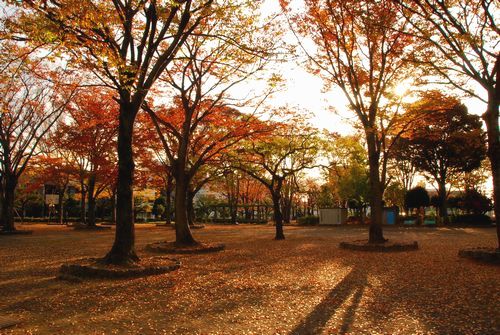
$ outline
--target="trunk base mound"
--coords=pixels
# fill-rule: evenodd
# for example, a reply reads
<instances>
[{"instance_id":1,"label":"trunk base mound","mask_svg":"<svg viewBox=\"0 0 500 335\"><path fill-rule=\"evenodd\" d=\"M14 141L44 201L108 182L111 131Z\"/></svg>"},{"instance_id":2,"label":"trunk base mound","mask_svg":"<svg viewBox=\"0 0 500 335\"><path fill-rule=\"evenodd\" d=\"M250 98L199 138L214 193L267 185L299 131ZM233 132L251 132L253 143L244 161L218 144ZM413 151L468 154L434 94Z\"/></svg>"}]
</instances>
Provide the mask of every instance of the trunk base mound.
<instances>
[{"instance_id":1,"label":"trunk base mound","mask_svg":"<svg viewBox=\"0 0 500 335\"><path fill-rule=\"evenodd\" d=\"M493 264L500 265L500 249L492 248L480 247L478 248L471 248L459 250L458 255L461 257L476 260L481 262Z\"/></svg>"},{"instance_id":2,"label":"trunk base mound","mask_svg":"<svg viewBox=\"0 0 500 335\"><path fill-rule=\"evenodd\" d=\"M225 249L225 244L209 243L198 243L190 245L180 245L173 242L169 242L163 241L150 244L146 245L146 250L159 253L176 254L196 254L216 252L221 251Z\"/></svg>"},{"instance_id":3,"label":"trunk base mound","mask_svg":"<svg viewBox=\"0 0 500 335\"><path fill-rule=\"evenodd\" d=\"M346 242L341 242L339 246L343 249L376 252L392 252L407 251L418 250L418 244L416 241L412 242L406 241L387 241L384 243L370 243L366 240L356 240L358 241Z\"/></svg>"},{"instance_id":4,"label":"trunk base mound","mask_svg":"<svg viewBox=\"0 0 500 335\"><path fill-rule=\"evenodd\" d=\"M30 235L34 232L33 231L29 230L0 230L0 235Z\"/></svg>"},{"instance_id":5,"label":"trunk base mound","mask_svg":"<svg viewBox=\"0 0 500 335\"><path fill-rule=\"evenodd\" d=\"M59 276L56 278L76 282L82 281L80 279L103 278L114 279L140 277L163 274L173 271L179 268L181 264L178 260L164 257L141 258L140 262L124 265L114 265L106 264L103 259L93 258L82 259L70 264L63 264L60 269Z\"/></svg>"}]
</instances>

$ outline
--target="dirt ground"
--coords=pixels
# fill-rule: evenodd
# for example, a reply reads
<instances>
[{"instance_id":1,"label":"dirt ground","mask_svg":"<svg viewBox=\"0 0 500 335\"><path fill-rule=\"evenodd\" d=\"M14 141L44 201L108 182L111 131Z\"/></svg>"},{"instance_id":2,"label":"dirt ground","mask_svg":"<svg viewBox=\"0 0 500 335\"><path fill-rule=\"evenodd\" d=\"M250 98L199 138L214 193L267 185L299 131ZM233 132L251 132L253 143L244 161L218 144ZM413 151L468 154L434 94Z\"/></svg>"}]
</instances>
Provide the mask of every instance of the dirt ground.
<instances>
[{"instance_id":1,"label":"dirt ground","mask_svg":"<svg viewBox=\"0 0 500 335\"><path fill-rule=\"evenodd\" d=\"M112 244L114 231L75 231L65 227L34 225L20 228L35 230L32 236L0 236L0 316L12 316L23 320L18 326L0 331L6 334L413 334L500 334L500 267L478 263L457 257L458 248L478 246L495 246L495 230L490 228L386 228L385 235L390 239L418 240L421 250L397 253L370 253L338 249L338 243L367 237L367 227L285 227L286 241L273 241L273 226L210 226L193 232L199 241L226 243L227 250L212 254L174 256L182 261L181 269L169 274L128 280L92 280L81 283L72 283L54 279L61 263L84 257L103 257ZM144 249L145 244L155 241L174 239L173 229L138 224L136 231L138 253L142 256L151 256Z\"/></svg>"}]
</instances>

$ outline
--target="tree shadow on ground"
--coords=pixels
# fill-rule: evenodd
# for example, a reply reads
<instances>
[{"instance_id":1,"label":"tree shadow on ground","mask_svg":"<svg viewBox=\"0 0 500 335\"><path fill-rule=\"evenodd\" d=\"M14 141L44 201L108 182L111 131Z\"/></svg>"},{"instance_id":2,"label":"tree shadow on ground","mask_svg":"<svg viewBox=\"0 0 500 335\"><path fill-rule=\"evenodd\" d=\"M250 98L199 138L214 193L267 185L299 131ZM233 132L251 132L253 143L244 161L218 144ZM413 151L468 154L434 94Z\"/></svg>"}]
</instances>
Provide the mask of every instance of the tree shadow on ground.
<instances>
[{"instance_id":1,"label":"tree shadow on ground","mask_svg":"<svg viewBox=\"0 0 500 335\"><path fill-rule=\"evenodd\" d=\"M323 299L290 333L290 335L296 335L319 334L323 331L328 322L336 313L340 311L341 306L352 296L352 300L345 310L340 328L335 331L339 334L344 334L348 333L355 319L355 314L359 305L365 289L368 283L367 278L367 272L354 267Z\"/></svg>"}]
</instances>

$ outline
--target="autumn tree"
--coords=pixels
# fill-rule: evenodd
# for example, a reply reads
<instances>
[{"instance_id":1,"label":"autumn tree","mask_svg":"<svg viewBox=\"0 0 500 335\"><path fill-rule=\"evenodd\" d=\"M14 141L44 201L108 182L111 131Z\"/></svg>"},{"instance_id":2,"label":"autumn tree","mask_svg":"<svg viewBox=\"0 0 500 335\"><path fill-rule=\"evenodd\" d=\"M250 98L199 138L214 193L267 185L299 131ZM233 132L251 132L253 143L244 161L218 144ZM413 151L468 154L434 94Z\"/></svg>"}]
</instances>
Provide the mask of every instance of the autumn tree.
<instances>
[{"instance_id":1,"label":"autumn tree","mask_svg":"<svg viewBox=\"0 0 500 335\"><path fill-rule=\"evenodd\" d=\"M329 208L340 205L339 204L336 198L336 194L333 193L331 185L328 182L318 187L314 185L311 185L308 190L307 195L308 204L313 200L312 202L316 202L319 208ZM313 196L316 192L317 198ZM309 211L305 211L306 215Z\"/></svg>"},{"instance_id":2,"label":"autumn tree","mask_svg":"<svg viewBox=\"0 0 500 335\"><path fill-rule=\"evenodd\" d=\"M469 114L466 107L456 98L444 95L437 91L426 91L421 99L414 103L409 112L418 114L421 122L415 124L408 135L408 151L412 153L411 158L413 164L421 171L429 175L437 185L440 207L439 212L445 223L448 223L447 206L447 184L462 173L471 171L478 168L486 155L485 140L485 135L482 129L481 121L478 116Z\"/></svg>"},{"instance_id":3,"label":"autumn tree","mask_svg":"<svg viewBox=\"0 0 500 335\"><path fill-rule=\"evenodd\" d=\"M40 181L38 178L38 168L36 163L34 164L32 159L28 166L20 177L15 191L15 210L20 217L23 222L29 209L30 205L37 204L41 205L40 207L44 205L44 200L42 195L37 191L41 188Z\"/></svg>"},{"instance_id":4,"label":"autumn tree","mask_svg":"<svg viewBox=\"0 0 500 335\"><path fill-rule=\"evenodd\" d=\"M300 189L299 181L301 177L298 172L289 176L284 180L283 185L283 190L281 200L281 209L283 217L283 222L288 225L291 221L293 206L296 199L296 196Z\"/></svg>"},{"instance_id":5,"label":"autumn tree","mask_svg":"<svg viewBox=\"0 0 500 335\"><path fill-rule=\"evenodd\" d=\"M500 34L497 22L498 18L499 4L494 0L460 0L447 2L438 0L395 0L399 5L402 13L407 19L413 29L412 34L425 43L415 51L413 57L414 61L444 79L444 83L480 100L487 104L486 110L482 116L487 128L488 157L490 161L493 180L493 195L495 207L495 217L500 217L500 146L499 120L500 86L500 54L498 48L498 42ZM500 225L497 225L498 242L500 247Z\"/></svg>"},{"instance_id":6,"label":"autumn tree","mask_svg":"<svg viewBox=\"0 0 500 335\"><path fill-rule=\"evenodd\" d=\"M370 191L371 223L369 231L369 243L380 243L385 241L382 230L382 198L386 181L386 170L387 154L395 137L390 141L388 136L395 127L400 111L391 104L390 92L403 80L408 78L408 65L407 58L411 51L409 47L411 39L405 32L406 23L399 12L397 6L390 0L375 1L315 0L304 0L305 13L292 14L289 10L288 1L281 1L283 7L290 14L290 23L295 32L314 42L315 49L306 48L305 43L301 44L309 59L311 71L321 76L327 87L334 85L341 89L348 101L348 105L357 117L365 138L368 156Z\"/></svg>"},{"instance_id":7,"label":"autumn tree","mask_svg":"<svg viewBox=\"0 0 500 335\"><path fill-rule=\"evenodd\" d=\"M392 175L394 180L402 186L405 192L411 189L414 183L417 173L417 169L413 162L412 157L412 147L408 146L409 139L403 136L398 138L395 142L391 151L388 166L388 170Z\"/></svg>"},{"instance_id":8,"label":"autumn tree","mask_svg":"<svg viewBox=\"0 0 500 335\"><path fill-rule=\"evenodd\" d=\"M80 92L75 98L68 110L68 116L58 124L57 128L51 136L52 149L53 153L64 159L72 167L74 178L80 181L81 195L81 221L90 227L94 227L96 223L95 212L96 201L97 197L107 190L108 186L114 183L116 178L116 158L115 153L116 137L118 129L118 106L113 99L111 92L100 89L87 89ZM86 205L88 208L86 219L85 213Z\"/></svg>"},{"instance_id":9,"label":"autumn tree","mask_svg":"<svg viewBox=\"0 0 500 335\"><path fill-rule=\"evenodd\" d=\"M165 210L166 224L170 226L172 219L172 214L173 210L172 197L175 185L169 158L165 154L163 145L152 122L150 117L145 113L138 115L138 123L135 132L135 143L134 148L137 161L138 171L140 176L136 176L136 180L141 184L147 183L151 187L160 190L162 195L163 205Z\"/></svg>"},{"instance_id":10,"label":"autumn tree","mask_svg":"<svg viewBox=\"0 0 500 335\"><path fill-rule=\"evenodd\" d=\"M35 43L41 41L58 45L68 64L92 72L101 83L115 90L119 107L118 150L117 219L115 240L112 248L105 258L107 263L120 264L139 261L134 246L133 184L134 164L132 145L135 119L144 101L157 80L175 57L178 50L188 37L204 18L229 10L234 3L230 1L204 0L166 1L126 1L118 0L97 2L92 0L76 1L68 0L60 1L50 0L48 1L10 1L19 8L17 13L8 18L8 25L13 31L13 37Z\"/></svg>"},{"instance_id":11,"label":"autumn tree","mask_svg":"<svg viewBox=\"0 0 500 335\"><path fill-rule=\"evenodd\" d=\"M452 182L454 186L463 192L468 192L466 191L471 189L478 190L483 190L487 183L491 175L491 168L489 162L490 161L486 159L481 162L480 167L471 171L465 172L454 178Z\"/></svg>"},{"instance_id":12,"label":"autumn tree","mask_svg":"<svg viewBox=\"0 0 500 335\"><path fill-rule=\"evenodd\" d=\"M192 236L189 228L188 207L189 191L199 188L191 183L206 164L213 163L218 164L220 156L228 149L244 139L249 138L265 129L260 121L253 116L242 113L233 108L227 107L222 103L214 105L212 100L198 102L195 109L186 109L180 99L175 99L173 107L163 110L149 111L152 116L152 120L163 145L164 155L168 161L175 184L175 208L176 242L180 244L190 244L197 243Z\"/></svg>"},{"instance_id":13,"label":"autumn tree","mask_svg":"<svg viewBox=\"0 0 500 335\"><path fill-rule=\"evenodd\" d=\"M353 135L345 136L341 136L337 134L329 134L330 141L328 143L326 149L326 156L328 163L325 167L324 171L326 176L327 183L326 187L330 189L337 206L355 209L362 223L364 222L365 210L370 198L370 189L368 163L367 154L362 142L359 141L359 136Z\"/></svg>"},{"instance_id":14,"label":"autumn tree","mask_svg":"<svg viewBox=\"0 0 500 335\"><path fill-rule=\"evenodd\" d=\"M230 162L232 154L237 156L237 152L230 152L229 155L221 157L222 163L218 178L210 182L208 189L222 194L229 208L230 221L233 225L237 223L237 211L238 207L243 206L245 213L245 219L251 219L250 210L248 206L264 204L268 200L267 197L266 189L261 183L242 171L235 169ZM236 146L233 150L238 150Z\"/></svg>"},{"instance_id":15,"label":"autumn tree","mask_svg":"<svg viewBox=\"0 0 500 335\"><path fill-rule=\"evenodd\" d=\"M396 206L400 208L404 208L404 196L406 191L404 187L400 182L396 181L394 181L389 184L386 188L386 189L384 193L384 199L386 206Z\"/></svg>"},{"instance_id":16,"label":"autumn tree","mask_svg":"<svg viewBox=\"0 0 500 335\"><path fill-rule=\"evenodd\" d=\"M268 202L268 198L267 193L265 188L262 184L251 177L247 174L243 173L240 177L238 181L239 185L239 199L238 204L245 206L245 213L246 219L250 219L249 214L250 216L248 205L263 204Z\"/></svg>"},{"instance_id":17,"label":"autumn tree","mask_svg":"<svg viewBox=\"0 0 500 335\"><path fill-rule=\"evenodd\" d=\"M282 124L275 124L275 130L273 134L260 138L256 141L245 141L239 149L237 156L232 158L234 167L243 171L263 184L268 190L271 196L273 204L274 218L276 229L275 239L280 240L285 239L283 228L283 224L282 201L285 181L291 176L296 174L301 171L318 166L316 159L321 146L319 136L311 129L306 127L301 129L300 125L296 123L293 125L280 123Z\"/></svg>"},{"instance_id":18,"label":"autumn tree","mask_svg":"<svg viewBox=\"0 0 500 335\"><path fill-rule=\"evenodd\" d=\"M196 243L189 229L186 204L190 182L202 165L216 158L221 152L257 131L259 123L254 115L240 112L231 106L249 104L249 98L254 107L271 93L272 89L266 91L262 96L240 97L234 94L234 87L251 79L256 79L272 56L277 40L269 35L273 26L267 23L261 24L257 18L259 3L245 3L218 17L205 19L200 26L186 41L183 48L179 49L179 56L162 77L162 83L169 86L175 93L173 104L167 108L148 103L143 104L143 108L149 113L164 146L165 154L169 160L175 182L175 192L176 244L191 244Z\"/></svg>"},{"instance_id":19,"label":"autumn tree","mask_svg":"<svg viewBox=\"0 0 500 335\"><path fill-rule=\"evenodd\" d=\"M235 224L237 223L237 209L239 204L241 189L240 181L241 183L241 177L245 174L240 171L234 170L229 167L227 167L222 170L222 182L223 186L222 191L226 198L229 209L230 223Z\"/></svg>"},{"instance_id":20,"label":"autumn tree","mask_svg":"<svg viewBox=\"0 0 500 335\"><path fill-rule=\"evenodd\" d=\"M0 75L0 90L2 94L0 98L0 167L0 191L2 208L0 221L4 231L15 232L14 219L14 195L20 177L23 173L31 159L39 153L39 143L44 137L65 110L75 90L74 86L60 86L61 72L57 72L57 69L51 70L44 66L42 60L32 58L22 48L3 42L0 50L7 53L10 57L4 57L0 63L3 70Z\"/></svg>"},{"instance_id":21,"label":"autumn tree","mask_svg":"<svg viewBox=\"0 0 500 335\"><path fill-rule=\"evenodd\" d=\"M42 154L36 158L36 160L32 161L31 166L37 173L36 177L33 177L32 182L38 188L40 188L47 184L53 185L57 191L58 199L57 207L58 219L59 224L64 224L64 201L70 182L74 175L73 174L74 171L71 165L62 157L49 153L44 149Z\"/></svg>"}]
</instances>

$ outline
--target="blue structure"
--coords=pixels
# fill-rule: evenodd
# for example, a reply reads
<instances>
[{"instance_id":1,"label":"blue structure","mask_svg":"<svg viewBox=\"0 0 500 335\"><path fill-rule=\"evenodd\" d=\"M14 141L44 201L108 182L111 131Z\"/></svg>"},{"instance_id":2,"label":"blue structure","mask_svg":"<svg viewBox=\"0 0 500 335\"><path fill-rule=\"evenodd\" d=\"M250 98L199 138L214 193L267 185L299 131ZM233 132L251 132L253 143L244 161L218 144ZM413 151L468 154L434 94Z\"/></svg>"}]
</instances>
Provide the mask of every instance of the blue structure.
<instances>
[{"instance_id":1,"label":"blue structure","mask_svg":"<svg viewBox=\"0 0 500 335\"><path fill-rule=\"evenodd\" d=\"M398 223L399 209L396 205L395 207L385 207L383 210L383 224L394 225Z\"/></svg>"}]
</instances>

